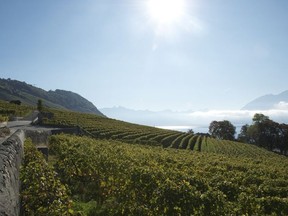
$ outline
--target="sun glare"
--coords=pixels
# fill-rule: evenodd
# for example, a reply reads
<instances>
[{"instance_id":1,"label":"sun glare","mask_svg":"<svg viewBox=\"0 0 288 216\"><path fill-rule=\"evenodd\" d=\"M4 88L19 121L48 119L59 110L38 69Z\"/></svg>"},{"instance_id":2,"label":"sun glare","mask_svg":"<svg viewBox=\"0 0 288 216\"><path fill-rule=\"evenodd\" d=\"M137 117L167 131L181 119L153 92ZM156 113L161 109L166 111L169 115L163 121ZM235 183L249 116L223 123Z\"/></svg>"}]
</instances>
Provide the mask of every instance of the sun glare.
<instances>
[{"instance_id":1,"label":"sun glare","mask_svg":"<svg viewBox=\"0 0 288 216\"><path fill-rule=\"evenodd\" d=\"M148 8L148 13L152 20L158 24L171 24L175 22L179 21L184 14L185 5L184 4L184 0L148 0L147 4Z\"/></svg>"}]
</instances>

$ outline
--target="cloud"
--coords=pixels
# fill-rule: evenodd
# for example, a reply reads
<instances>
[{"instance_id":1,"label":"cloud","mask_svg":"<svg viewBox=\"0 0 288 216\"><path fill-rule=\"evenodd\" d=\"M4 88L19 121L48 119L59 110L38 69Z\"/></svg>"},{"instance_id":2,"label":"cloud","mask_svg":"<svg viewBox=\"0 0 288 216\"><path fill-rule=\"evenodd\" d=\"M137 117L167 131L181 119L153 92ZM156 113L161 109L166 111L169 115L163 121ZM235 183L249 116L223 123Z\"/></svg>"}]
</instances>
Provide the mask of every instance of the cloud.
<instances>
[{"instance_id":1,"label":"cloud","mask_svg":"<svg viewBox=\"0 0 288 216\"><path fill-rule=\"evenodd\" d=\"M246 124L251 124L253 117L256 113L261 113L269 117L270 119L279 123L288 123L288 110L274 109L269 110L259 110L255 111L243 110L219 110L199 111L187 113L183 112L184 113L176 113L165 116L165 118L172 120L173 119L169 126L162 124L161 128L177 130L183 131L187 131L187 129L192 128L196 132L208 132L208 128L211 122L215 120L218 121L227 120L231 122L236 128L237 132L239 132L242 126Z\"/></svg>"},{"instance_id":2,"label":"cloud","mask_svg":"<svg viewBox=\"0 0 288 216\"><path fill-rule=\"evenodd\" d=\"M270 119L279 123L284 123L288 124L288 109L285 109L288 105L285 101L278 104L277 109L276 108L269 110L258 110L254 111L246 110L210 110L190 112L175 112L167 110L167 111L154 112L148 111L134 111L128 110L125 112L121 112L117 110L113 113L104 113L108 116L114 118L134 123L155 126L167 129L172 129L177 130L186 131L190 128L194 129L196 133L197 132L208 132L208 128L211 122L215 120L218 121L226 120L230 121L233 125L237 127L238 132L243 125L252 123L253 116L257 113L261 113L269 117Z\"/></svg>"},{"instance_id":3,"label":"cloud","mask_svg":"<svg viewBox=\"0 0 288 216\"><path fill-rule=\"evenodd\" d=\"M274 105L274 108L278 110L288 110L288 102L282 101L278 102L280 103Z\"/></svg>"},{"instance_id":4,"label":"cloud","mask_svg":"<svg viewBox=\"0 0 288 216\"><path fill-rule=\"evenodd\" d=\"M254 115L257 113L261 113L267 116L271 119L280 123L288 123L288 109L272 109L270 110L258 110L254 111L244 110L219 110L201 111L193 112L189 114L189 117L192 122L196 122L200 124L210 124L211 121L216 120L216 121L227 120L231 121L233 124L238 125L250 124ZM285 106L287 106L288 105L286 102ZM280 107L283 107L283 103L282 106Z\"/></svg>"}]
</instances>

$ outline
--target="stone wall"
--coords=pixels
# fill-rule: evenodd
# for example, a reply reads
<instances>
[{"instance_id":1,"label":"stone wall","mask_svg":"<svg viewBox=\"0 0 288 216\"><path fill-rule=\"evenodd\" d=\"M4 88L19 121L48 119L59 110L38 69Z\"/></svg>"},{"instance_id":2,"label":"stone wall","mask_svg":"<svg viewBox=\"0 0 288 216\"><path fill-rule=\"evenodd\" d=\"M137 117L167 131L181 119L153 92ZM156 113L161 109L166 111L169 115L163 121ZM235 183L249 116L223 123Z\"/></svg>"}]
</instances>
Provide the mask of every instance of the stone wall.
<instances>
[{"instance_id":1,"label":"stone wall","mask_svg":"<svg viewBox=\"0 0 288 216\"><path fill-rule=\"evenodd\" d=\"M0 122L0 128L5 127L7 127L7 122Z\"/></svg>"},{"instance_id":2,"label":"stone wall","mask_svg":"<svg viewBox=\"0 0 288 216\"><path fill-rule=\"evenodd\" d=\"M19 195L20 187L20 183L19 172L24 150L24 144L25 136L24 131L18 130L10 137L0 145L0 216L16 216L20 215L20 199Z\"/></svg>"},{"instance_id":3,"label":"stone wall","mask_svg":"<svg viewBox=\"0 0 288 216\"><path fill-rule=\"evenodd\" d=\"M82 134L81 130L78 126L74 128L66 128L46 130L18 130L6 140L2 143L0 143L0 216L18 216L21 214L20 209L21 209L20 194L20 168L23 156L24 156L24 144L25 138L30 138L35 145L38 146L39 150L45 155L46 159L48 158L48 140L50 135L53 134L65 133L72 134Z\"/></svg>"},{"instance_id":4,"label":"stone wall","mask_svg":"<svg viewBox=\"0 0 288 216\"><path fill-rule=\"evenodd\" d=\"M51 131L49 130L43 131L45 130L25 130L25 134L26 138L30 138L31 139L33 144L38 145L47 145L48 147L49 137L51 135Z\"/></svg>"}]
</instances>

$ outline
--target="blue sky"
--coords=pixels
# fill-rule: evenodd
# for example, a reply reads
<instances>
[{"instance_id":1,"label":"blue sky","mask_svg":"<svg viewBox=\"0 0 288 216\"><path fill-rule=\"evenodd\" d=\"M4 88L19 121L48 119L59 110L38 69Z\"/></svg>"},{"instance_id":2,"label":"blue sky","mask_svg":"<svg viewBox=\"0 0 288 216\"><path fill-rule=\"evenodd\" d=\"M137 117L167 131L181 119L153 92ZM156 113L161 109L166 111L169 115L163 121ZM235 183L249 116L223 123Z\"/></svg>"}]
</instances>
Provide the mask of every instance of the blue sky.
<instances>
[{"instance_id":1,"label":"blue sky","mask_svg":"<svg viewBox=\"0 0 288 216\"><path fill-rule=\"evenodd\" d=\"M77 92L91 101L99 108L104 107L121 106L137 109L161 110L165 109L178 110L227 109L239 109L255 98L270 93L277 94L287 89L288 71L288 0L186 0L181 12L181 17L167 23L163 23L153 17L147 5L150 0L24 0L0 0L0 77L20 80L48 90L63 89Z\"/></svg>"}]
</instances>

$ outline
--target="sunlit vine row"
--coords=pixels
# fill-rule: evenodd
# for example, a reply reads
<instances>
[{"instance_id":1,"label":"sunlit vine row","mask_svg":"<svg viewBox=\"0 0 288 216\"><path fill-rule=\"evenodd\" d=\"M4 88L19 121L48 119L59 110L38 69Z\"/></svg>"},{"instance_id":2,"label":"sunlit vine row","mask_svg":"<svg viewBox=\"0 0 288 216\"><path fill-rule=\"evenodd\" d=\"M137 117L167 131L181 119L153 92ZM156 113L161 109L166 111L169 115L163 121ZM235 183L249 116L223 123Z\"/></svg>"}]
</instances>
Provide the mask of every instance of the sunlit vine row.
<instances>
[{"instance_id":1,"label":"sunlit vine row","mask_svg":"<svg viewBox=\"0 0 288 216\"><path fill-rule=\"evenodd\" d=\"M229 215L285 215L288 211L288 175L287 171L288 159L271 153L269 160L263 160L260 152L255 154L253 159L248 157L234 157L235 151L230 156L229 152L219 154L204 152L179 150L139 145L131 145L113 141L100 140L62 135L52 137L50 144L52 153L56 154L57 160L55 167L63 182L68 185L73 194L74 199L83 202L90 202L95 203L89 211L110 215ZM201 151L205 144L201 143Z\"/></svg>"}]
</instances>

